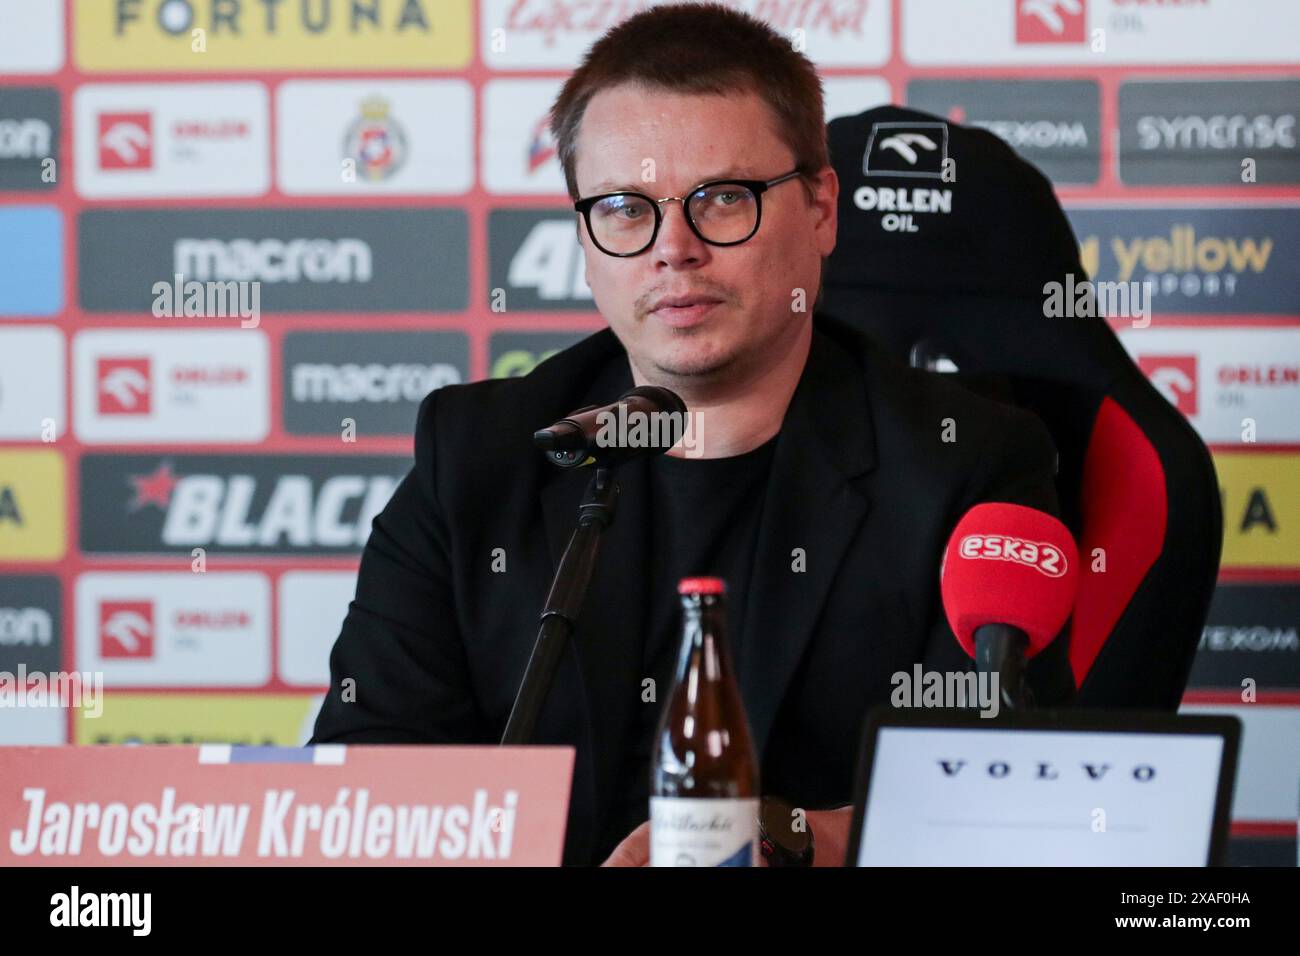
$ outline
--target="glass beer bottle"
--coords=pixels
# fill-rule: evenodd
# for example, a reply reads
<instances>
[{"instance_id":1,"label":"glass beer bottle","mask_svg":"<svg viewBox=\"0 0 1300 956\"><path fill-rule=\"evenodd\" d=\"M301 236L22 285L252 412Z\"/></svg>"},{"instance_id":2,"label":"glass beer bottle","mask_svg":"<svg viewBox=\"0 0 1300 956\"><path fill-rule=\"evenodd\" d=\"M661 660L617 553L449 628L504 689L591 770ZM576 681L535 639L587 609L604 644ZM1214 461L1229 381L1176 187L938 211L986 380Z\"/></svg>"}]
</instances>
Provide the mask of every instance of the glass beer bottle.
<instances>
[{"instance_id":1,"label":"glass beer bottle","mask_svg":"<svg viewBox=\"0 0 1300 956\"><path fill-rule=\"evenodd\" d=\"M756 866L758 849L759 772L749 727L733 668L726 634L724 582L717 578L686 578L679 583L683 620L683 636L674 679L655 736L650 795L650 866Z\"/></svg>"}]
</instances>

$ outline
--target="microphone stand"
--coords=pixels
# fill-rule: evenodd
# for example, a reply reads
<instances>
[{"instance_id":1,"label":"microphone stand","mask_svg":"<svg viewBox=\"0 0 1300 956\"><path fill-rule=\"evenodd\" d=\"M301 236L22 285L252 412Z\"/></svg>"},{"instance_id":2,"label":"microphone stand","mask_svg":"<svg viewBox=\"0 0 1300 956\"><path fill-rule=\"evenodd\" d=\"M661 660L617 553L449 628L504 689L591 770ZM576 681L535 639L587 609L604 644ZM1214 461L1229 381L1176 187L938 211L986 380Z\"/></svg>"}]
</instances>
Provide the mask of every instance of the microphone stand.
<instances>
[{"instance_id":1,"label":"microphone stand","mask_svg":"<svg viewBox=\"0 0 1300 956\"><path fill-rule=\"evenodd\" d=\"M552 585L541 614L538 636L501 741L501 745L522 745L530 742L565 647L573 631L595 567L603 535L613 521L619 489L610 467L597 466L580 505L577 524L557 568Z\"/></svg>"},{"instance_id":2,"label":"microphone stand","mask_svg":"<svg viewBox=\"0 0 1300 956\"><path fill-rule=\"evenodd\" d=\"M999 624L986 624L974 630L975 658L977 674L989 673L997 678L1001 705L1011 710L1023 710L1033 707L1033 697L1031 689L1024 679L1025 661L1025 651L1028 646L1028 636L1015 627Z\"/></svg>"}]
</instances>

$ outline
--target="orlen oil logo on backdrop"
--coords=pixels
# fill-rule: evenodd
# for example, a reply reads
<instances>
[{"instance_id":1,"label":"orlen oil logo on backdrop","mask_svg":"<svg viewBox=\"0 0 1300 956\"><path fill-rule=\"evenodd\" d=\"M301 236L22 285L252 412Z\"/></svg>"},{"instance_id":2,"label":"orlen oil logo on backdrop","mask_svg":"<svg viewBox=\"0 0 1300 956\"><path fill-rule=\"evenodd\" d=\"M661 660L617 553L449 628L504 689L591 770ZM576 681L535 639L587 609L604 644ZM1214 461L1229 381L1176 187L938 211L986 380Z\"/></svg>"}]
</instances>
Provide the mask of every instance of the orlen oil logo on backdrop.
<instances>
[{"instance_id":1,"label":"orlen oil logo on backdrop","mask_svg":"<svg viewBox=\"0 0 1300 956\"><path fill-rule=\"evenodd\" d=\"M152 659L154 655L154 604L148 601L101 601L98 606L98 657L103 660L114 659Z\"/></svg>"},{"instance_id":2,"label":"orlen oil logo on backdrop","mask_svg":"<svg viewBox=\"0 0 1300 956\"><path fill-rule=\"evenodd\" d=\"M188 571L151 573L101 572L82 574L76 583L77 659L80 668L104 672L105 686L261 686L271 677L270 586L261 573L210 571L198 575Z\"/></svg>"},{"instance_id":3,"label":"orlen oil logo on backdrop","mask_svg":"<svg viewBox=\"0 0 1300 956\"><path fill-rule=\"evenodd\" d=\"M292 70L358 70L459 69L470 59L470 0L333 0L285 3L262 0L75 0L74 56L79 67L90 72Z\"/></svg>"},{"instance_id":4,"label":"orlen oil logo on backdrop","mask_svg":"<svg viewBox=\"0 0 1300 956\"><path fill-rule=\"evenodd\" d=\"M340 454L312 456L274 455L118 455L86 454L81 459L81 546L84 551L101 554L190 552L197 547L214 553L289 554L356 554L369 536L371 519L380 512L412 463L408 457Z\"/></svg>"},{"instance_id":5,"label":"orlen oil logo on backdrop","mask_svg":"<svg viewBox=\"0 0 1300 956\"><path fill-rule=\"evenodd\" d=\"M1119 330L1119 339L1160 392L1188 418L1207 443L1237 446L1249 441L1261 444L1300 444L1300 327L1261 326L1175 327Z\"/></svg>"},{"instance_id":6,"label":"orlen oil logo on backdrop","mask_svg":"<svg viewBox=\"0 0 1300 956\"><path fill-rule=\"evenodd\" d=\"M901 0L902 56L912 66L981 65L999 68L1029 64L1054 67L1112 65L1277 63L1288 67L1295 62L1295 36L1300 35L1300 5L1290 0L1081 0Z\"/></svg>"},{"instance_id":7,"label":"orlen oil logo on backdrop","mask_svg":"<svg viewBox=\"0 0 1300 956\"><path fill-rule=\"evenodd\" d=\"M95 392L97 413L102 416L129 415L148 415L152 409L153 378L150 359L146 356L135 357L97 358L95 362Z\"/></svg>"},{"instance_id":8,"label":"orlen oil logo on backdrop","mask_svg":"<svg viewBox=\"0 0 1300 956\"><path fill-rule=\"evenodd\" d=\"M57 163L60 153L60 104L58 90L42 87L0 87L0 190L53 190L57 184ZM0 63L8 63L1 55Z\"/></svg>"},{"instance_id":9,"label":"orlen oil logo on backdrop","mask_svg":"<svg viewBox=\"0 0 1300 956\"><path fill-rule=\"evenodd\" d=\"M643 2L591 2L587 0L480 0L481 56L492 70L548 68L570 70L600 35L651 3ZM889 59L891 44L891 3L886 0L805 0L789 3L774 3L769 0L731 0L725 5L763 20L787 39L801 38L805 53L820 66L835 65L859 67L880 66ZM504 47L493 41L501 36L509 39Z\"/></svg>"},{"instance_id":10,"label":"orlen oil logo on backdrop","mask_svg":"<svg viewBox=\"0 0 1300 956\"><path fill-rule=\"evenodd\" d=\"M97 130L97 165L100 170L147 170L153 168L153 144L154 140L152 114L146 112L126 113L101 111L95 114Z\"/></svg>"},{"instance_id":11,"label":"orlen oil logo on backdrop","mask_svg":"<svg viewBox=\"0 0 1300 956\"><path fill-rule=\"evenodd\" d=\"M1093 280L1151 283L1152 312L1157 316L1172 313L1292 313L1300 299L1300 270L1290 267L1300 254L1300 210L1291 207L1245 206L1229 208L1070 208L1066 212L1079 242L1084 265Z\"/></svg>"},{"instance_id":12,"label":"orlen oil logo on backdrop","mask_svg":"<svg viewBox=\"0 0 1300 956\"><path fill-rule=\"evenodd\" d=\"M264 194L269 186L269 103L265 87L261 83L92 84L80 86L74 96L74 127L78 142L95 145L73 152L76 166L74 182L80 195L91 198L254 196Z\"/></svg>"},{"instance_id":13,"label":"orlen oil logo on backdrop","mask_svg":"<svg viewBox=\"0 0 1300 956\"><path fill-rule=\"evenodd\" d=\"M81 303L90 312L152 312L155 283L172 284L177 273L187 282L259 282L261 312L334 312L461 311L468 301L467 216L463 209L332 208L328 209L217 209L87 210L80 215L78 247ZM177 324L202 321L196 318L176 318Z\"/></svg>"},{"instance_id":14,"label":"orlen oil logo on backdrop","mask_svg":"<svg viewBox=\"0 0 1300 956\"><path fill-rule=\"evenodd\" d=\"M269 428L269 347L263 332L251 330L121 330L97 329L76 334L73 348L75 425L78 436L85 442L185 442L212 441L253 442L263 440Z\"/></svg>"},{"instance_id":15,"label":"orlen oil logo on backdrop","mask_svg":"<svg viewBox=\"0 0 1300 956\"><path fill-rule=\"evenodd\" d=\"M1191 418L1197 414L1197 355L1160 355L1140 353L1135 357L1139 368L1148 377L1169 403L1185 416Z\"/></svg>"},{"instance_id":16,"label":"orlen oil logo on backdrop","mask_svg":"<svg viewBox=\"0 0 1300 956\"><path fill-rule=\"evenodd\" d=\"M1087 0L1013 0L1015 7L1015 39L1017 44L1039 44L1043 43L1072 44L1084 43L1086 37L1087 15Z\"/></svg>"}]
</instances>

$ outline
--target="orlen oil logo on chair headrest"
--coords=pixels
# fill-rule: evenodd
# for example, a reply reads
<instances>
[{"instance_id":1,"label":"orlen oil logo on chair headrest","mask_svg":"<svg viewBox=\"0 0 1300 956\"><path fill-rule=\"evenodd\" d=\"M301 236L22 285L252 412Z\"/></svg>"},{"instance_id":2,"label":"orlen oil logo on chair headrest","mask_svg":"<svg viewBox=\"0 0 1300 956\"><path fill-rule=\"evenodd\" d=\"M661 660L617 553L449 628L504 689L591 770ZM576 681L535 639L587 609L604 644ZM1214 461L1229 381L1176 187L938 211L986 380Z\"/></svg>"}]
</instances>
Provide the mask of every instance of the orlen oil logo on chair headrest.
<instances>
[{"instance_id":1,"label":"orlen oil logo on chair headrest","mask_svg":"<svg viewBox=\"0 0 1300 956\"><path fill-rule=\"evenodd\" d=\"M863 173L865 177L915 178L950 182L954 179L948 155L948 125L942 122L899 122L876 122L868 136L863 157ZM917 214L949 214L952 209L952 189L931 186L900 187L864 184L854 191L853 202L860 211L881 213L880 226L885 232L906 233L920 232Z\"/></svg>"},{"instance_id":2,"label":"orlen oil logo on chair headrest","mask_svg":"<svg viewBox=\"0 0 1300 956\"><path fill-rule=\"evenodd\" d=\"M962 558L1010 561L1034 568L1048 577L1055 578L1063 576L1068 569L1068 561L1059 547L1047 542L1034 542L1008 535L992 534L971 534L960 541L959 553Z\"/></svg>"}]
</instances>

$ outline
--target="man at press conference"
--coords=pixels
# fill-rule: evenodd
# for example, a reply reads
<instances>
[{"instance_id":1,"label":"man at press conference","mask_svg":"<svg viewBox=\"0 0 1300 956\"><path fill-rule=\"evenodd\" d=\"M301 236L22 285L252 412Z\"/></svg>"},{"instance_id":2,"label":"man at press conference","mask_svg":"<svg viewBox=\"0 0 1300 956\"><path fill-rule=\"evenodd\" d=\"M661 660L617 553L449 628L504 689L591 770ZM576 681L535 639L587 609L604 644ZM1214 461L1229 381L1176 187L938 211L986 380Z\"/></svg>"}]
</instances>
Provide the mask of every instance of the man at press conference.
<instances>
[{"instance_id":1,"label":"man at press conference","mask_svg":"<svg viewBox=\"0 0 1300 956\"><path fill-rule=\"evenodd\" d=\"M635 459L618 469L619 503L572 640L551 689L533 740L577 748L564 863L638 865L646 863L650 743L672 673L678 631L676 585L686 575L715 575L727 581L730 638L765 793L807 810L817 865L842 865L848 837L852 780L862 722L871 706L889 701L892 674L922 664L927 672L970 668L945 619L938 594L942 552L959 517L980 501L1014 502L1055 513L1054 449L1045 428L1030 414L977 397L938 375L897 365L859 334L818 311L822 263L836 245L838 182L828 155L821 86L813 64L770 26L718 5L657 6L613 28L592 47L557 98L550 115L596 306L609 327L549 359L525 377L444 387L424 399L415 432L415 464L375 523L361 561L356 593L330 658L331 685L315 725L312 743L498 743L533 647L538 616L588 483L588 469L558 470L533 445L533 434L581 407L608 404L635 385L658 385L678 393L700 425L699 447ZM649 196L651 213L632 246L593 227L589 200L627 191ZM1074 690L1061 638L1030 663L1028 679L1040 703L1064 702ZM695 201L720 180L754 210L744 229L721 234ZM647 701L646 680L661 690Z\"/></svg>"}]
</instances>

